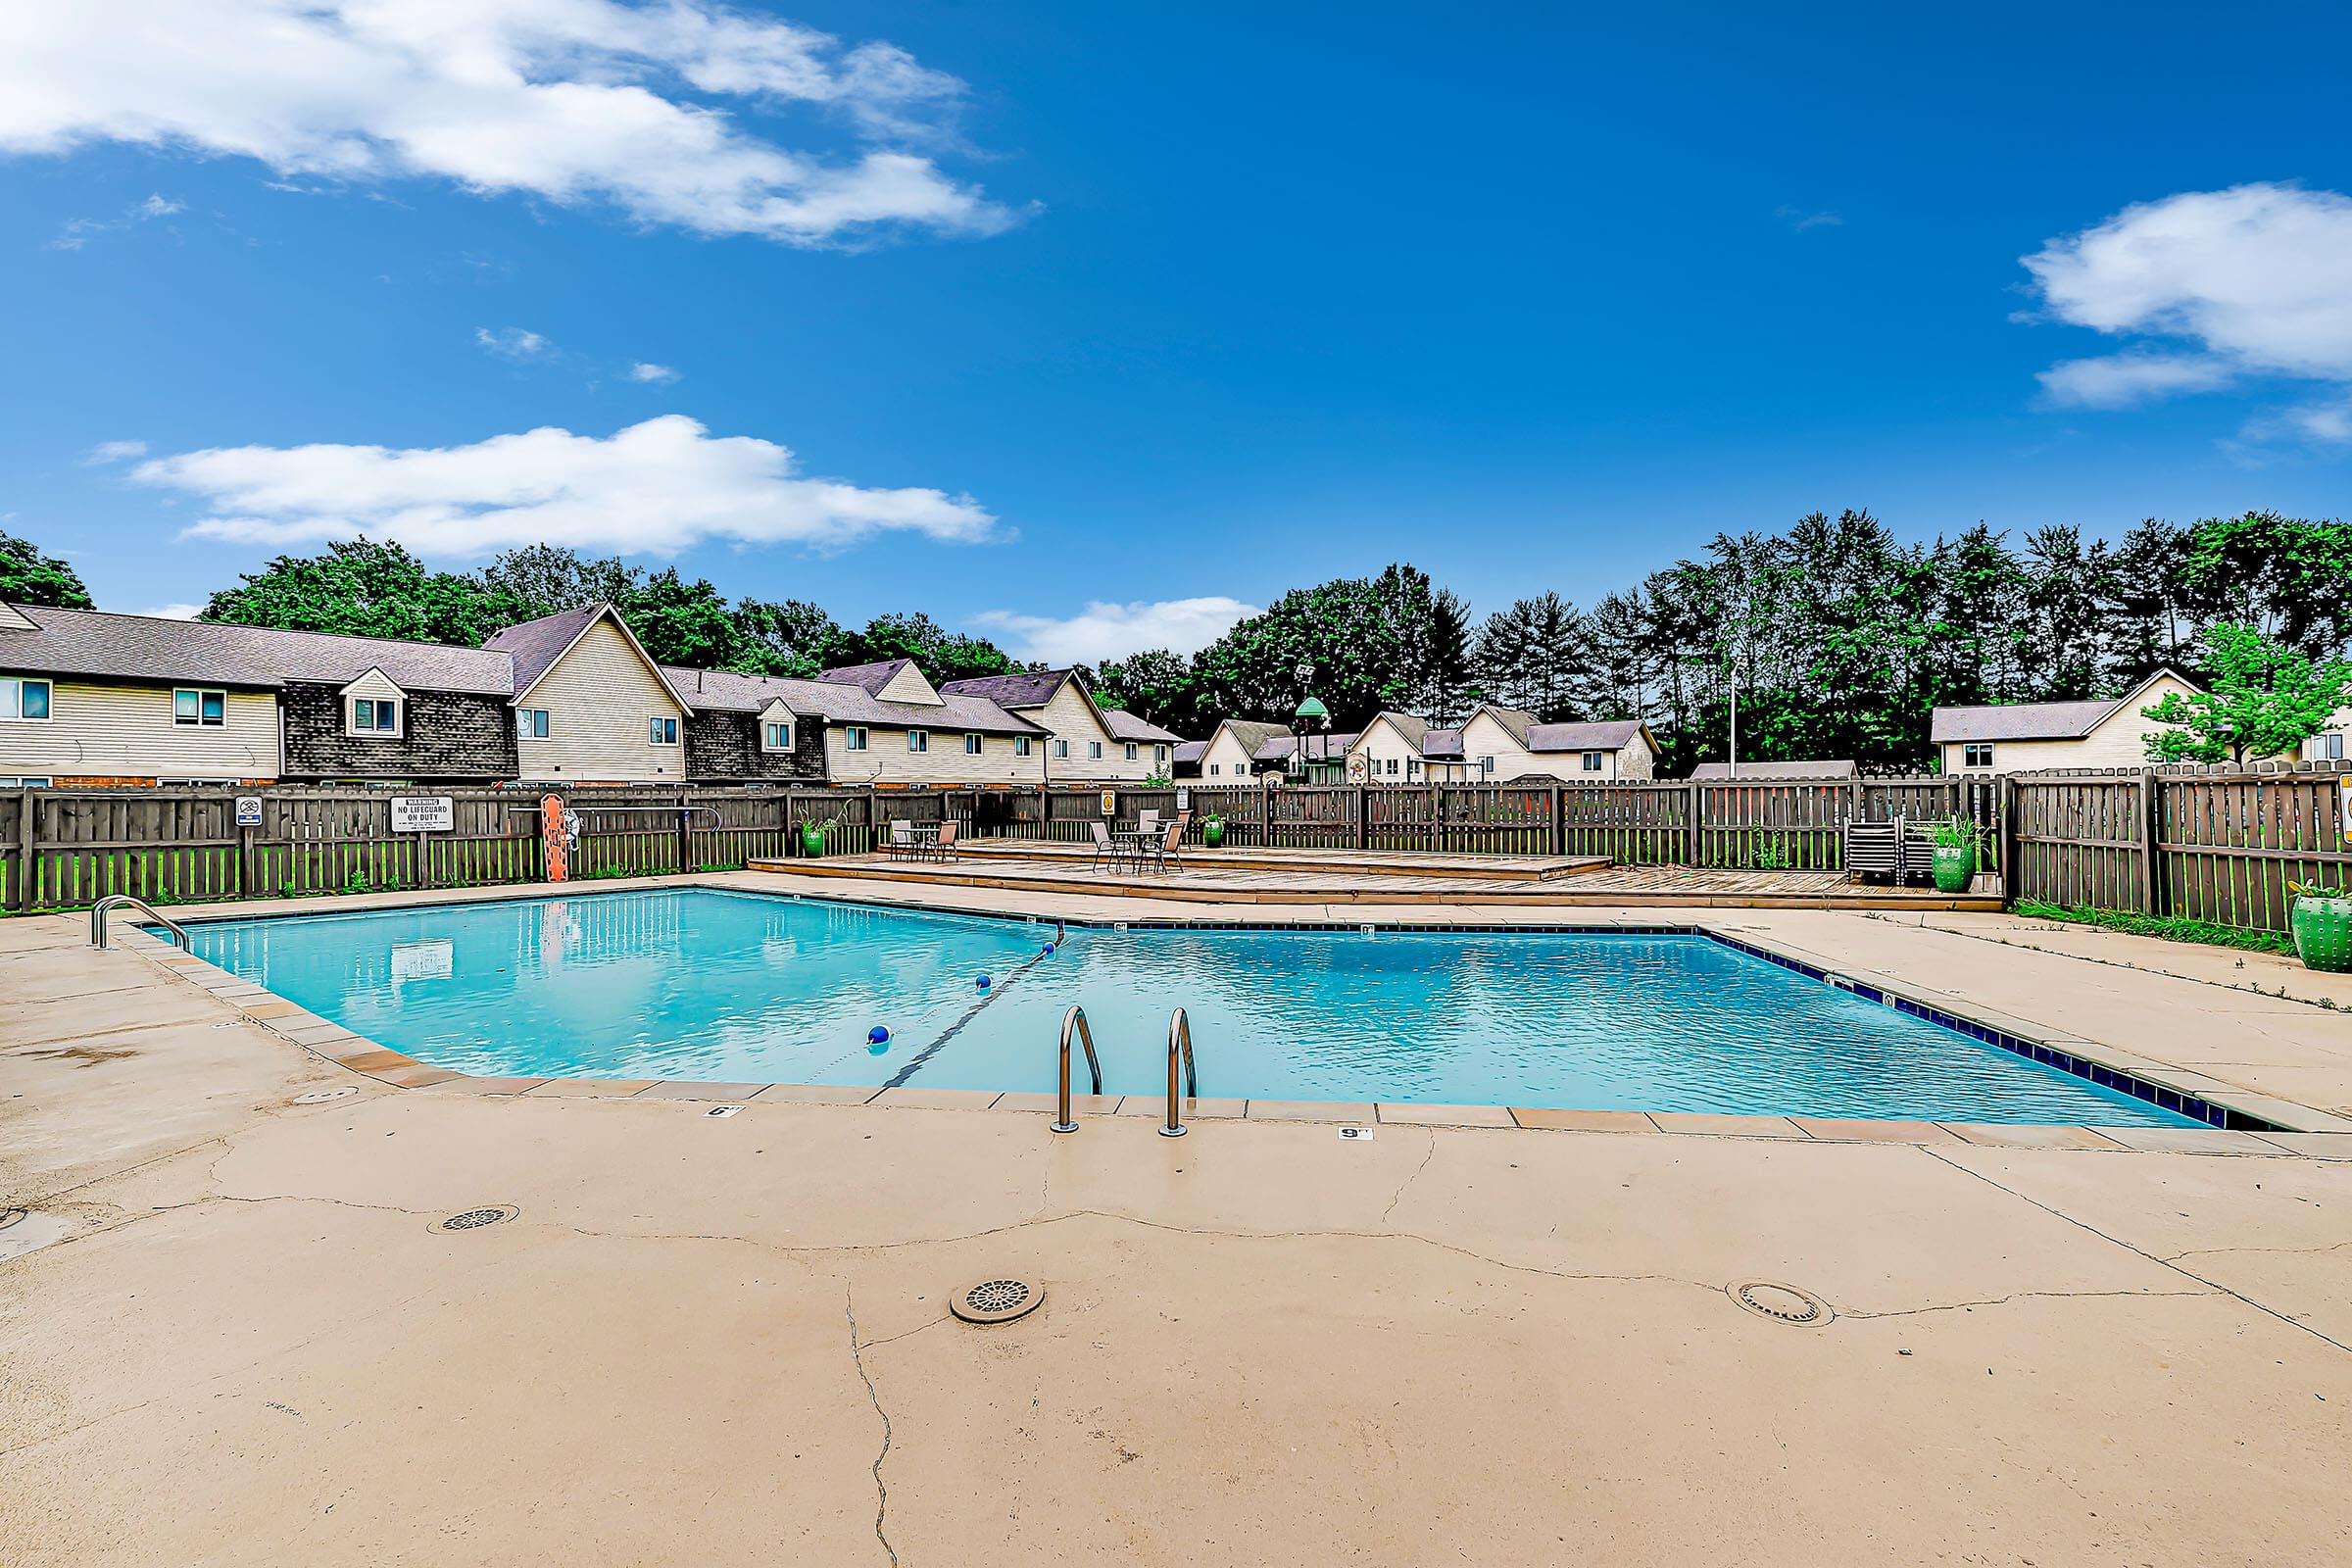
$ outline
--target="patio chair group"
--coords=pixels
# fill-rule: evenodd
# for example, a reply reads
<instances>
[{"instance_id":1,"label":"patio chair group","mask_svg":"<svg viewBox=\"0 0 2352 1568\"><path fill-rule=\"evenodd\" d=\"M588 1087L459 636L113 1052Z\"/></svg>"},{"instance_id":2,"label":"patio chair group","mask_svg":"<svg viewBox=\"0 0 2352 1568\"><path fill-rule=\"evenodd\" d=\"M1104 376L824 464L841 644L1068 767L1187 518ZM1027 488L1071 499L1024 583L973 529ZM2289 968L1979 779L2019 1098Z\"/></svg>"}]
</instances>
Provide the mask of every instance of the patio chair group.
<instances>
[{"instance_id":1,"label":"patio chair group","mask_svg":"<svg viewBox=\"0 0 2352 1568\"><path fill-rule=\"evenodd\" d=\"M1130 865L1138 872L1164 873L1171 863L1182 869L1181 841L1192 817L1188 810L1163 823L1157 810L1145 810L1139 814L1139 834L1116 835L1108 822L1098 819L1089 823L1095 854L1093 866L1100 867L1107 861L1114 873Z\"/></svg>"},{"instance_id":2,"label":"patio chair group","mask_svg":"<svg viewBox=\"0 0 2352 1568\"><path fill-rule=\"evenodd\" d=\"M954 860L958 858L957 838L958 823L952 819L943 820L938 826L936 834L918 832L913 822L903 817L890 820L890 832L883 846L886 854L894 859L938 860Z\"/></svg>"}]
</instances>

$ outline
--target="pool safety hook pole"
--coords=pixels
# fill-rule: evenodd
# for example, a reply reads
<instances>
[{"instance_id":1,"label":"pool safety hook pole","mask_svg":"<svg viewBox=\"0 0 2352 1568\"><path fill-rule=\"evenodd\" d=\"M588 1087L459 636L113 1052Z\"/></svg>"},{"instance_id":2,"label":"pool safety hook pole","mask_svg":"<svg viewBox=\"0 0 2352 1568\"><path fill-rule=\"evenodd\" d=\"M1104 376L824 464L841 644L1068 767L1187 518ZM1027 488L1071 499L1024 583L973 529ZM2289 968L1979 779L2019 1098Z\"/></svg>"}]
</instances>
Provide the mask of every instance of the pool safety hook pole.
<instances>
[{"instance_id":1,"label":"pool safety hook pole","mask_svg":"<svg viewBox=\"0 0 2352 1568\"><path fill-rule=\"evenodd\" d=\"M1078 1130L1072 1111L1071 1077L1071 1043L1074 1032L1083 1044L1090 1070L1093 1095L1100 1096L1102 1090L1098 1054L1082 1005L1073 1004L1066 1010L1060 1031L1058 1056L1057 1118L1051 1130L1058 1134L1073 1133Z\"/></svg>"},{"instance_id":2,"label":"pool safety hook pole","mask_svg":"<svg viewBox=\"0 0 2352 1568\"><path fill-rule=\"evenodd\" d=\"M1188 1096L1198 1100L1198 1085L1193 1047L1186 1010L1180 1006L1172 1012L1168 1034L1168 1045L1165 1120L1158 1133L1165 1137L1182 1137L1188 1132L1181 1119L1179 1096L1179 1060L1180 1051Z\"/></svg>"}]
</instances>

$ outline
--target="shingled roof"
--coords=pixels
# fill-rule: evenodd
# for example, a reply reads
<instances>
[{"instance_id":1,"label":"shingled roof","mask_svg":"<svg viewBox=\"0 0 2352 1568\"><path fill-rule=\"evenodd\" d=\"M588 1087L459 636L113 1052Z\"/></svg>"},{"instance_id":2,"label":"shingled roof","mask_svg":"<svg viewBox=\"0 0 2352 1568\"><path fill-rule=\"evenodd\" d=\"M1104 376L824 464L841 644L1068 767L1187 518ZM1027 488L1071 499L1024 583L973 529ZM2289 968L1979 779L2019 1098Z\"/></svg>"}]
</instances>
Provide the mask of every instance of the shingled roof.
<instances>
[{"instance_id":1,"label":"shingled roof","mask_svg":"<svg viewBox=\"0 0 2352 1568\"><path fill-rule=\"evenodd\" d=\"M2136 702L2149 686L2168 675L2196 690L2195 684L2171 669L2159 667L2123 697L2109 700L1941 707L1933 709L1931 723L1932 744L2016 740L2080 739L2122 709Z\"/></svg>"},{"instance_id":2,"label":"shingled roof","mask_svg":"<svg viewBox=\"0 0 2352 1568\"><path fill-rule=\"evenodd\" d=\"M21 605L16 613L31 623L29 629L0 623L0 668L106 680L199 681L218 686L279 688L292 681L347 684L374 667L404 690L432 690L512 697L514 689L514 663L506 653L426 643Z\"/></svg>"},{"instance_id":3,"label":"shingled roof","mask_svg":"<svg viewBox=\"0 0 2352 1568\"><path fill-rule=\"evenodd\" d=\"M1181 745L1180 737L1124 710L1102 710L1105 722L1114 737L1123 742Z\"/></svg>"},{"instance_id":4,"label":"shingled roof","mask_svg":"<svg viewBox=\"0 0 2352 1568\"><path fill-rule=\"evenodd\" d=\"M967 678L944 683L939 689L944 692L986 698L1009 710L1039 707L1049 702L1075 673L1074 669L1064 668L1045 671L1009 673L992 676Z\"/></svg>"},{"instance_id":5,"label":"shingled roof","mask_svg":"<svg viewBox=\"0 0 2352 1568\"><path fill-rule=\"evenodd\" d=\"M483 643L483 650L507 655L513 662L514 692L528 690L607 607L596 603L501 628Z\"/></svg>"},{"instance_id":6,"label":"shingled roof","mask_svg":"<svg viewBox=\"0 0 2352 1568\"><path fill-rule=\"evenodd\" d=\"M848 666L840 666L823 670L814 678L820 682L856 686L871 694L877 693L912 662L907 657Z\"/></svg>"},{"instance_id":7,"label":"shingled roof","mask_svg":"<svg viewBox=\"0 0 2352 1568\"><path fill-rule=\"evenodd\" d=\"M1647 733L1640 720L1604 721L1571 722L1529 725L1525 743L1530 751L1537 753L1621 750L1637 736Z\"/></svg>"},{"instance_id":8,"label":"shingled roof","mask_svg":"<svg viewBox=\"0 0 2352 1568\"><path fill-rule=\"evenodd\" d=\"M883 700L857 682L745 674L665 666L662 673L697 711L760 712L779 699L797 715L853 724L1010 735L1043 735L1048 731L987 700L943 694L941 705L913 704Z\"/></svg>"},{"instance_id":9,"label":"shingled roof","mask_svg":"<svg viewBox=\"0 0 2352 1568\"><path fill-rule=\"evenodd\" d=\"M1850 760L1813 760L1740 761L1736 777L1741 781L1827 779L1850 779L1858 775L1858 765ZM1735 777L1729 763L1709 762L1697 765L1690 776L1692 780L1713 781L1731 781Z\"/></svg>"}]
</instances>

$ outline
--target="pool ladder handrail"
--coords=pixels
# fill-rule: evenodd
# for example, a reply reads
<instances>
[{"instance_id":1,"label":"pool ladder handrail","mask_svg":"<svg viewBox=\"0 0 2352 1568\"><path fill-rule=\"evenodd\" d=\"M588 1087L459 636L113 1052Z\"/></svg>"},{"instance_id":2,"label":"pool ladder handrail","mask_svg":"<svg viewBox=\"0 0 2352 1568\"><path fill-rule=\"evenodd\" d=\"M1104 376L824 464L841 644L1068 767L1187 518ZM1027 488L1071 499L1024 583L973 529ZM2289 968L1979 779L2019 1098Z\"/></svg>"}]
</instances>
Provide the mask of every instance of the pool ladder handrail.
<instances>
[{"instance_id":1,"label":"pool ladder handrail","mask_svg":"<svg viewBox=\"0 0 2352 1568\"><path fill-rule=\"evenodd\" d=\"M144 901L133 896L118 894L102 898L93 905L90 916L90 946L103 951L109 947L108 913L113 908L128 905L145 913L149 919L170 931L184 950L192 951L192 945L185 930L175 922L163 915Z\"/></svg>"},{"instance_id":2,"label":"pool ladder handrail","mask_svg":"<svg viewBox=\"0 0 2352 1568\"><path fill-rule=\"evenodd\" d=\"M1182 1123L1178 1089L1178 1069L1180 1049L1187 1096L1194 1100L1198 1100L1198 1084L1194 1051L1187 1013L1181 1005L1172 1011L1168 1032L1168 1046L1165 1119L1158 1131L1162 1137L1182 1137L1190 1130Z\"/></svg>"},{"instance_id":3,"label":"pool ladder handrail","mask_svg":"<svg viewBox=\"0 0 2352 1568\"><path fill-rule=\"evenodd\" d=\"M1065 1013L1060 1030L1058 1054L1058 1115L1051 1130L1058 1134L1075 1133L1079 1128L1073 1117L1071 1086L1071 1045L1074 1032L1083 1044L1092 1079L1092 1093L1099 1097L1103 1090L1098 1055L1091 1029L1081 1005L1072 1004Z\"/></svg>"}]
</instances>

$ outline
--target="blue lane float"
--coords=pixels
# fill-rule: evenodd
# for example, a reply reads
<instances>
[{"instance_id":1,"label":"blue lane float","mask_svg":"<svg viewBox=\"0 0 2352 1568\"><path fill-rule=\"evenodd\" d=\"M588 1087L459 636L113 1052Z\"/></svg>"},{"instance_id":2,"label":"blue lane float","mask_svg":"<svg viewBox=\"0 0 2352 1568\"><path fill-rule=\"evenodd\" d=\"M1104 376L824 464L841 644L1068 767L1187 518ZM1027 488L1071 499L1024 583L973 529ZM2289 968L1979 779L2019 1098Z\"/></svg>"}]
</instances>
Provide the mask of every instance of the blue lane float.
<instances>
[{"instance_id":1,"label":"blue lane float","mask_svg":"<svg viewBox=\"0 0 2352 1568\"><path fill-rule=\"evenodd\" d=\"M992 980L989 975L983 974L976 978L976 988L984 991L991 988Z\"/></svg>"},{"instance_id":2,"label":"blue lane float","mask_svg":"<svg viewBox=\"0 0 2352 1568\"><path fill-rule=\"evenodd\" d=\"M887 1027L877 1025L870 1029L866 1039L870 1045L887 1045L891 1037L891 1032Z\"/></svg>"}]
</instances>

